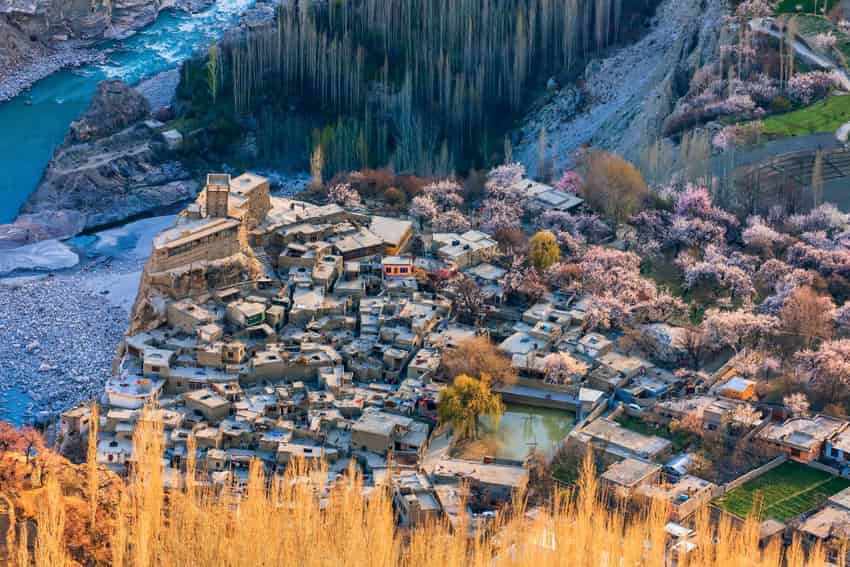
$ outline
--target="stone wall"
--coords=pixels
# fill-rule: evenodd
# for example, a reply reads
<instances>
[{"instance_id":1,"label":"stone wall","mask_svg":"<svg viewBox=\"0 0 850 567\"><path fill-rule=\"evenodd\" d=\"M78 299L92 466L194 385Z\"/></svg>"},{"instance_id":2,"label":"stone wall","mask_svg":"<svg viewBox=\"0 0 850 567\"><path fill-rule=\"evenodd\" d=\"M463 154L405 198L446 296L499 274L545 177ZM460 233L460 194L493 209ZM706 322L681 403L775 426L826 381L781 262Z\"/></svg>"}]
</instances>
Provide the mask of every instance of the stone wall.
<instances>
[{"instance_id":1,"label":"stone wall","mask_svg":"<svg viewBox=\"0 0 850 567\"><path fill-rule=\"evenodd\" d=\"M210 262L231 256L240 252L242 245L240 241L238 227L230 227L213 233L203 239L192 241L185 245L185 250L178 250L167 248L154 249L150 261L150 268L152 273L167 271L190 266L195 263Z\"/></svg>"}]
</instances>

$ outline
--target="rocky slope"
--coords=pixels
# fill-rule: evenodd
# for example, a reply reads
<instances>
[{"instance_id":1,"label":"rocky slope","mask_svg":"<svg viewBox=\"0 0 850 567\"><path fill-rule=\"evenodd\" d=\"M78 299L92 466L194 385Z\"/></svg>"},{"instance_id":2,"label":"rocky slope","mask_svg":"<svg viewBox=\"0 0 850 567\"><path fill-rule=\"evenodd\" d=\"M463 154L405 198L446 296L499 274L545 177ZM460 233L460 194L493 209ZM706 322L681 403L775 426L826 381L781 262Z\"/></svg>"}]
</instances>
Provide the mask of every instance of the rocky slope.
<instances>
[{"instance_id":1,"label":"rocky slope","mask_svg":"<svg viewBox=\"0 0 850 567\"><path fill-rule=\"evenodd\" d=\"M664 0L659 6L651 27L639 41L590 62L586 68L583 89L571 84L552 94L541 107L527 115L516 136L520 140L514 150L514 159L525 163L532 174L536 171L539 154L540 128L546 129L547 155L559 168L568 165L575 150L585 144L614 151L633 161L639 160L641 150L658 138L662 122L674 107L677 99L685 93L694 71L717 53L721 19L724 13L723 0Z\"/></svg>"},{"instance_id":2,"label":"rocky slope","mask_svg":"<svg viewBox=\"0 0 850 567\"><path fill-rule=\"evenodd\" d=\"M138 92L119 81L106 81L101 84L89 110L82 118L74 122L64 144L55 153L38 187L23 206L19 217L12 225L0 225L0 243L17 244L50 238L60 238L72 236L85 229L126 219L134 215L169 205L196 196L199 186L162 139L155 121L148 120L150 109L147 100Z\"/></svg>"}]
</instances>

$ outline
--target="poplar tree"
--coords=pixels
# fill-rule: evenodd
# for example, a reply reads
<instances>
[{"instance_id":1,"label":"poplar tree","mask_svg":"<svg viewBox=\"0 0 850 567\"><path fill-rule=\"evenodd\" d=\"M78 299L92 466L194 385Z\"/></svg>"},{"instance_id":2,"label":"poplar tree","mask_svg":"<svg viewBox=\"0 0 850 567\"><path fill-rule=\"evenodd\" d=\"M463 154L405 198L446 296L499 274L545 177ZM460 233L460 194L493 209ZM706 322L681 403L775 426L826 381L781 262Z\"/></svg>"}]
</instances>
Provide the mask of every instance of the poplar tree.
<instances>
[{"instance_id":1,"label":"poplar tree","mask_svg":"<svg viewBox=\"0 0 850 567\"><path fill-rule=\"evenodd\" d=\"M496 133L493 128L504 128L505 119L487 120L487 116L507 117L521 110L537 81L568 69L585 56L619 39L623 0L346 0L324 3L294 0L278 7L274 25L234 36L223 42L225 75L232 83L233 109L238 114L252 113L252 105L269 100L268 93L274 93L274 100L303 102L322 127L344 118L348 134L363 131L357 144L347 138L324 148L328 174L337 166L363 162L364 147L369 147L369 161L379 165L391 160L399 166L423 172L456 168L458 159L471 159L477 155L489 161L483 142ZM299 122L286 115L287 127L268 127L267 134L282 136ZM304 146L304 159L314 151L312 144ZM280 145L260 142L264 149ZM280 120L285 111L268 118ZM309 130L295 139L306 139ZM445 168L446 154L452 163Z\"/></svg>"},{"instance_id":2,"label":"poplar tree","mask_svg":"<svg viewBox=\"0 0 850 567\"><path fill-rule=\"evenodd\" d=\"M823 155L822 150L817 150L814 161L811 178L812 204L813 207L818 207L823 201Z\"/></svg>"}]
</instances>

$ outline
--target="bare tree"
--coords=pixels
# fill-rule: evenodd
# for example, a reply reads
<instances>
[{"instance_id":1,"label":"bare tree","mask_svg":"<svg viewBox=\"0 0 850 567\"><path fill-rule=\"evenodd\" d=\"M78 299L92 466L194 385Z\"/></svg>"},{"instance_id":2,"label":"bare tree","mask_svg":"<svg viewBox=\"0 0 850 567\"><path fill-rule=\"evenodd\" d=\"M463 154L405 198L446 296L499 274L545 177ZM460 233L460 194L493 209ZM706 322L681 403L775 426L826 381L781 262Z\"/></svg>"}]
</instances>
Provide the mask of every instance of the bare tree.
<instances>
[{"instance_id":1,"label":"bare tree","mask_svg":"<svg viewBox=\"0 0 850 567\"><path fill-rule=\"evenodd\" d=\"M480 288L474 280L465 276L463 276L450 286L454 296L454 302L460 318L465 321L475 324L479 322L482 316L482 310L484 306L484 295Z\"/></svg>"}]
</instances>

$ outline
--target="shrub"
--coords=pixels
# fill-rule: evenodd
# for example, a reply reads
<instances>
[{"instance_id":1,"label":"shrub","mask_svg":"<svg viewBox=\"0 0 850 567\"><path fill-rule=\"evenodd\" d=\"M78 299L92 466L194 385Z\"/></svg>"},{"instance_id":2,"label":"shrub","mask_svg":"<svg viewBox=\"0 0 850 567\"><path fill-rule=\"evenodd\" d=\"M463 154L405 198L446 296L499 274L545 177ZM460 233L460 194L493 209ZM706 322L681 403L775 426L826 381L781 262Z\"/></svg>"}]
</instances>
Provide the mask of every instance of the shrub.
<instances>
[{"instance_id":1,"label":"shrub","mask_svg":"<svg viewBox=\"0 0 850 567\"><path fill-rule=\"evenodd\" d=\"M836 83L836 76L834 72L820 71L811 71L813 72L795 74L788 82L787 92L790 99L798 104L804 105L808 105L817 100L826 96L830 90Z\"/></svg>"},{"instance_id":2,"label":"shrub","mask_svg":"<svg viewBox=\"0 0 850 567\"><path fill-rule=\"evenodd\" d=\"M778 113L784 113L789 111L794 107L790 100L787 97L779 95L772 99L770 106L772 111Z\"/></svg>"},{"instance_id":3,"label":"shrub","mask_svg":"<svg viewBox=\"0 0 850 567\"><path fill-rule=\"evenodd\" d=\"M582 188L582 195L589 204L617 223L622 222L639 211L649 194L648 188L640 173L634 166L617 155L605 152L592 152L586 158L586 167L585 182Z\"/></svg>"},{"instance_id":4,"label":"shrub","mask_svg":"<svg viewBox=\"0 0 850 567\"><path fill-rule=\"evenodd\" d=\"M403 207L407 203L407 199L405 195L402 191L395 187L389 187L384 193L384 199L387 204L395 208L399 208Z\"/></svg>"}]
</instances>

